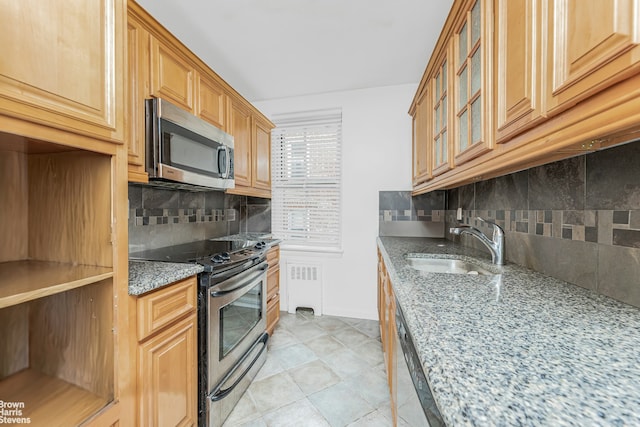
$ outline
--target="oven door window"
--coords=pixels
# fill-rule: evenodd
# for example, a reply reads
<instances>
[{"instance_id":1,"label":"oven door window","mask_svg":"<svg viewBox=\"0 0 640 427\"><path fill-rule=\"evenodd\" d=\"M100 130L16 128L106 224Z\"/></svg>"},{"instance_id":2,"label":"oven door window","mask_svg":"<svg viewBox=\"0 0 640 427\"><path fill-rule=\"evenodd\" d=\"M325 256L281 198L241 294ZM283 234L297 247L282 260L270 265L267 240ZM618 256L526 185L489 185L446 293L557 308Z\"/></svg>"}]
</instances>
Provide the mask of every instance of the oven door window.
<instances>
[{"instance_id":1,"label":"oven door window","mask_svg":"<svg viewBox=\"0 0 640 427\"><path fill-rule=\"evenodd\" d=\"M243 339L256 325L262 319L262 281L259 281L256 285L240 297L225 306L219 311L220 315L220 361L239 344Z\"/></svg>"}]
</instances>

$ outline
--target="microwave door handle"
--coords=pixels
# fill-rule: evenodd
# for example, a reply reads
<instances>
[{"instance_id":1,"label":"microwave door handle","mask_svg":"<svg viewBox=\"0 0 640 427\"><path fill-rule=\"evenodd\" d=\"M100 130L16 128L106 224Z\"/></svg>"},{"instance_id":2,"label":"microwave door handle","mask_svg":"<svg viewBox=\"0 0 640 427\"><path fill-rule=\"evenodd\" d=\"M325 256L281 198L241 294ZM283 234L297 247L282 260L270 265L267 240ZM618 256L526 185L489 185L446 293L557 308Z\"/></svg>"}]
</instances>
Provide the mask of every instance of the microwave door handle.
<instances>
[{"instance_id":1,"label":"microwave door handle","mask_svg":"<svg viewBox=\"0 0 640 427\"><path fill-rule=\"evenodd\" d=\"M221 178L228 178L230 173L230 160L231 162L229 148L223 145L217 149L218 155L217 154L218 169L220 172ZM221 156L222 152L224 152L224 157ZM224 163L220 161L223 159ZM224 166L224 171L223 169Z\"/></svg>"}]
</instances>

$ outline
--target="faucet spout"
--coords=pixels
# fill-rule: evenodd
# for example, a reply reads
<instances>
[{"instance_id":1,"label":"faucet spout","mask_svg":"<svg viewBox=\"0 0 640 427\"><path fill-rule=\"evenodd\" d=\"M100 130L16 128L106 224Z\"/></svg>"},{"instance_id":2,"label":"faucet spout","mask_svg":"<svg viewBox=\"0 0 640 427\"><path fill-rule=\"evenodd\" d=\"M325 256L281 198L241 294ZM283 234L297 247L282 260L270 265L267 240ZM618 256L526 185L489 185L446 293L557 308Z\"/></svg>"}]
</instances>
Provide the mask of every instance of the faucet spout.
<instances>
[{"instance_id":1,"label":"faucet spout","mask_svg":"<svg viewBox=\"0 0 640 427\"><path fill-rule=\"evenodd\" d=\"M475 237L487 247L491 254L493 263L497 265L504 265L504 230L499 226L493 222L489 222L478 216L477 219L492 226L493 228L493 234L491 240L480 230L472 226L466 225L461 225L457 227L451 227L449 232L455 235L469 234Z\"/></svg>"}]
</instances>

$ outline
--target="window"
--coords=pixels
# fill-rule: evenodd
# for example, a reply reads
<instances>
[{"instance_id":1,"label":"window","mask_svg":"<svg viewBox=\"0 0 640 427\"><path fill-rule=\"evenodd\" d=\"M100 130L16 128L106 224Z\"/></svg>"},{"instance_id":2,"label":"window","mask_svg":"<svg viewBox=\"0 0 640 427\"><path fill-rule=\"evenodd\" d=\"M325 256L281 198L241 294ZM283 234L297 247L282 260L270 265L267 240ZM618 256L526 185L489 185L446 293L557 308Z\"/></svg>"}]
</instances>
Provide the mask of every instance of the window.
<instances>
[{"instance_id":1,"label":"window","mask_svg":"<svg viewBox=\"0 0 640 427\"><path fill-rule=\"evenodd\" d=\"M272 232L274 236L294 245L311 246L339 249L341 245L341 131L342 115L341 110L322 110L278 115L271 117L276 126L272 133Z\"/></svg>"}]
</instances>

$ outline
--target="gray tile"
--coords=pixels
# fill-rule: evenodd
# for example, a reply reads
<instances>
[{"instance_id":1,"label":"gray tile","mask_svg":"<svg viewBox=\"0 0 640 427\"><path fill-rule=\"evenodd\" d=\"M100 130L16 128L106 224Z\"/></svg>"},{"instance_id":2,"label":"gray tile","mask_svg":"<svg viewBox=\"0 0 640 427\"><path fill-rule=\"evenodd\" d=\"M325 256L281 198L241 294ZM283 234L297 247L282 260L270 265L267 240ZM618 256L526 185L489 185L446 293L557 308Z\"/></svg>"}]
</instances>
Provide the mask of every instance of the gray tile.
<instances>
[{"instance_id":1,"label":"gray tile","mask_svg":"<svg viewBox=\"0 0 640 427\"><path fill-rule=\"evenodd\" d=\"M377 410L368 414L356 421L348 425L348 427L389 427L391 424L391 420L385 416L385 414L381 410Z\"/></svg>"},{"instance_id":2,"label":"gray tile","mask_svg":"<svg viewBox=\"0 0 640 427\"><path fill-rule=\"evenodd\" d=\"M342 378L345 379L355 375L357 375L366 370L370 369L370 365L364 359L360 357L351 349L345 349L336 351L328 355L322 357L322 360L332 367L332 370Z\"/></svg>"},{"instance_id":3,"label":"gray tile","mask_svg":"<svg viewBox=\"0 0 640 427\"><path fill-rule=\"evenodd\" d=\"M257 381L279 373L284 372L284 369L280 363L278 358L273 356L272 352L268 352L267 355L266 361L257 374L254 380Z\"/></svg>"},{"instance_id":4,"label":"gray tile","mask_svg":"<svg viewBox=\"0 0 640 427\"><path fill-rule=\"evenodd\" d=\"M370 339L369 336L361 332L353 327L336 330L332 335L339 341L346 346L352 348L361 344Z\"/></svg>"},{"instance_id":5,"label":"gray tile","mask_svg":"<svg viewBox=\"0 0 640 427\"><path fill-rule=\"evenodd\" d=\"M253 381L248 390L255 403L256 408L263 413L279 408L298 400L304 398L304 394L298 386L287 372L283 372L259 381Z\"/></svg>"},{"instance_id":6,"label":"gray tile","mask_svg":"<svg viewBox=\"0 0 640 427\"><path fill-rule=\"evenodd\" d=\"M528 178L527 171L523 171L512 174L488 180L479 182L475 184L475 209L480 210L513 209L528 209Z\"/></svg>"},{"instance_id":7,"label":"gray tile","mask_svg":"<svg viewBox=\"0 0 640 427\"><path fill-rule=\"evenodd\" d=\"M329 422L331 426L344 426L357 420L376 409L370 405L356 393L344 384L338 384L310 396L309 399Z\"/></svg>"},{"instance_id":8,"label":"gray tile","mask_svg":"<svg viewBox=\"0 0 640 427\"><path fill-rule=\"evenodd\" d=\"M634 211L630 211L630 222L629 224L631 228L636 229L640 229L640 210L632 210Z\"/></svg>"},{"instance_id":9,"label":"gray tile","mask_svg":"<svg viewBox=\"0 0 640 427\"><path fill-rule=\"evenodd\" d=\"M180 191L180 207L186 209L205 209L205 192L196 192Z\"/></svg>"},{"instance_id":10,"label":"gray tile","mask_svg":"<svg viewBox=\"0 0 640 427\"><path fill-rule=\"evenodd\" d=\"M358 375L345 380L345 385L346 385L356 392L373 407L376 408L389 401L389 389L386 375L376 370L367 370Z\"/></svg>"},{"instance_id":11,"label":"gray tile","mask_svg":"<svg viewBox=\"0 0 640 427\"><path fill-rule=\"evenodd\" d=\"M433 191L420 195L411 198L412 204L412 209L414 213L414 217L417 216L417 212L421 210L429 213L434 210L443 210L446 208L445 203L445 191Z\"/></svg>"},{"instance_id":12,"label":"gray tile","mask_svg":"<svg viewBox=\"0 0 640 427\"><path fill-rule=\"evenodd\" d=\"M598 292L618 300L635 306L640 308L640 282L638 279L640 276L640 249L615 246L607 246L601 245L599 249L598 260Z\"/></svg>"},{"instance_id":13,"label":"gray tile","mask_svg":"<svg viewBox=\"0 0 640 427\"><path fill-rule=\"evenodd\" d=\"M530 234L512 234L507 236L508 240L505 244L506 256L508 260L556 278L590 289L596 290L598 245L592 243L579 241L549 238Z\"/></svg>"},{"instance_id":14,"label":"gray tile","mask_svg":"<svg viewBox=\"0 0 640 427\"><path fill-rule=\"evenodd\" d=\"M307 395L320 391L341 381L341 378L333 372L329 366L324 362L320 360L315 360L293 369L289 370L289 373L293 379L303 392Z\"/></svg>"},{"instance_id":15,"label":"gray tile","mask_svg":"<svg viewBox=\"0 0 640 427\"><path fill-rule=\"evenodd\" d=\"M583 155L533 168L528 170L529 200L529 209L583 210L585 205L585 159Z\"/></svg>"},{"instance_id":16,"label":"gray tile","mask_svg":"<svg viewBox=\"0 0 640 427\"><path fill-rule=\"evenodd\" d=\"M285 369L289 369L303 364L317 359L317 355L304 344L294 344L292 345L283 347L279 347L272 350L271 355L278 359L279 364Z\"/></svg>"},{"instance_id":17,"label":"gray tile","mask_svg":"<svg viewBox=\"0 0 640 427\"><path fill-rule=\"evenodd\" d=\"M267 205L268 206L258 205L253 206L247 206L247 232L270 232L271 228L271 207Z\"/></svg>"},{"instance_id":18,"label":"gray tile","mask_svg":"<svg viewBox=\"0 0 640 427\"><path fill-rule=\"evenodd\" d=\"M372 338L376 339L380 339L380 323L376 320L370 320L364 319L359 323L355 324L354 327L361 332Z\"/></svg>"},{"instance_id":19,"label":"gray tile","mask_svg":"<svg viewBox=\"0 0 640 427\"><path fill-rule=\"evenodd\" d=\"M152 187L142 187L142 206L144 209L157 208L180 208L180 191L172 190L160 189Z\"/></svg>"},{"instance_id":20,"label":"gray tile","mask_svg":"<svg viewBox=\"0 0 640 427\"><path fill-rule=\"evenodd\" d=\"M275 349L280 347L291 346L289 345L300 343L300 340L289 331L283 328L279 328L276 333L271 336L269 340L269 348Z\"/></svg>"},{"instance_id":21,"label":"gray tile","mask_svg":"<svg viewBox=\"0 0 640 427\"><path fill-rule=\"evenodd\" d=\"M613 241L613 211L609 210L599 210L597 216L598 238L598 243L602 245L612 245Z\"/></svg>"},{"instance_id":22,"label":"gray tile","mask_svg":"<svg viewBox=\"0 0 640 427\"><path fill-rule=\"evenodd\" d=\"M347 348L340 342L333 337L328 335L323 335L305 342L305 345L311 349L319 358L321 358L334 352L340 350Z\"/></svg>"},{"instance_id":23,"label":"gray tile","mask_svg":"<svg viewBox=\"0 0 640 427\"><path fill-rule=\"evenodd\" d=\"M613 224L621 224L628 225L629 223L629 219L630 215L628 210L622 211L614 210L613 213Z\"/></svg>"},{"instance_id":24,"label":"gray tile","mask_svg":"<svg viewBox=\"0 0 640 427\"><path fill-rule=\"evenodd\" d=\"M128 187L128 191L129 209L142 209L142 188L141 186L129 184Z\"/></svg>"},{"instance_id":25,"label":"gray tile","mask_svg":"<svg viewBox=\"0 0 640 427\"><path fill-rule=\"evenodd\" d=\"M640 248L640 230L614 229L613 232L613 243L614 245L630 247L631 248Z\"/></svg>"},{"instance_id":26,"label":"gray tile","mask_svg":"<svg viewBox=\"0 0 640 427\"><path fill-rule=\"evenodd\" d=\"M305 398L268 413L263 416L264 420L269 427L298 427L302 426L309 427L327 427L331 425L328 422L312 404Z\"/></svg>"},{"instance_id":27,"label":"gray tile","mask_svg":"<svg viewBox=\"0 0 640 427\"><path fill-rule=\"evenodd\" d=\"M371 339L353 348L360 357L369 363L371 367L375 367L381 363L384 362L384 358L382 350L382 345L380 341Z\"/></svg>"},{"instance_id":28,"label":"gray tile","mask_svg":"<svg viewBox=\"0 0 640 427\"><path fill-rule=\"evenodd\" d=\"M331 331L345 327L348 324L336 317L330 316L319 316L315 324L322 328L326 331Z\"/></svg>"},{"instance_id":29,"label":"gray tile","mask_svg":"<svg viewBox=\"0 0 640 427\"><path fill-rule=\"evenodd\" d=\"M590 154L586 156L586 195L586 209L598 209L627 210L640 209L640 161L640 142L636 141L631 143Z\"/></svg>"},{"instance_id":30,"label":"gray tile","mask_svg":"<svg viewBox=\"0 0 640 427\"><path fill-rule=\"evenodd\" d=\"M326 331L312 322L306 321L308 322L299 323L286 326L288 330L301 341L307 340L326 334Z\"/></svg>"},{"instance_id":31,"label":"gray tile","mask_svg":"<svg viewBox=\"0 0 640 427\"><path fill-rule=\"evenodd\" d=\"M411 191L379 191L379 210L411 210Z\"/></svg>"}]
</instances>

